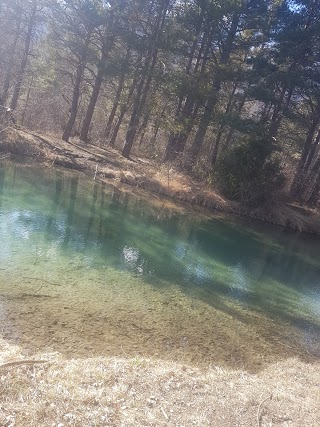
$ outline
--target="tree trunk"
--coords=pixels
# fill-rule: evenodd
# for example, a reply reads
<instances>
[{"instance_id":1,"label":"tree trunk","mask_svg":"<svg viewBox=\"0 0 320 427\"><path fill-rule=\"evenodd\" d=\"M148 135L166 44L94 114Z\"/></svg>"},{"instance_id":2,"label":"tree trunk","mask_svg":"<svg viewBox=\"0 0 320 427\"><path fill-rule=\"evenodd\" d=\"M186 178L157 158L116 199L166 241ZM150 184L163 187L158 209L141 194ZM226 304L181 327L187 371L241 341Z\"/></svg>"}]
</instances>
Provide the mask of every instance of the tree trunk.
<instances>
[{"instance_id":1,"label":"tree trunk","mask_svg":"<svg viewBox=\"0 0 320 427\"><path fill-rule=\"evenodd\" d=\"M200 100L196 100L192 97L188 97L184 108L182 112L182 120L186 121L183 129L178 135L176 139L176 148L173 154L175 158L175 156L183 153L189 136L194 126L195 120L197 116L199 109L201 105ZM198 55L194 70L195 73L197 73L201 63L200 76L204 74L208 60L208 57L211 45L211 37L210 33L205 36L206 40L206 44L202 44Z\"/></svg>"},{"instance_id":2,"label":"tree trunk","mask_svg":"<svg viewBox=\"0 0 320 427\"><path fill-rule=\"evenodd\" d=\"M128 64L130 56L130 50L128 49L127 51L124 68L122 71L118 85L115 98L114 100L112 109L108 118L108 119L105 131L105 135L106 139L109 137L112 127L113 122L119 105L120 100L124 85L126 75L125 74L125 69Z\"/></svg>"},{"instance_id":3,"label":"tree trunk","mask_svg":"<svg viewBox=\"0 0 320 427\"><path fill-rule=\"evenodd\" d=\"M194 164L195 161L201 149L208 128L211 122L213 114L213 111L217 103L218 99L218 94L220 90L221 86L221 81L219 81L214 85L215 89L215 95L211 94L207 102L206 103L204 113L203 113L199 123L198 129L194 138L192 146L190 152L190 164Z\"/></svg>"},{"instance_id":4,"label":"tree trunk","mask_svg":"<svg viewBox=\"0 0 320 427\"><path fill-rule=\"evenodd\" d=\"M300 196L301 191L303 187L305 175L307 171L306 165L310 166L312 159L310 156L312 149L313 143L317 145L317 137L315 142L314 140L313 142L315 133L320 123L320 104L319 104L316 115L313 120L310 127L305 141L303 150L299 161L297 167L294 179L292 183L290 192L293 197ZM308 159L310 157L310 162L308 165ZM313 148L316 149L316 146Z\"/></svg>"},{"instance_id":5,"label":"tree trunk","mask_svg":"<svg viewBox=\"0 0 320 427\"><path fill-rule=\"evenodd\" d=\"M17 107L18 101L20 96L21 88L26 69L30 52L32 38L32 34L35 24L36 15L37 9L37 2L33 1L31 13L28 25L27 33L26 37L25 42L23 57L21 62L16 84L14 90L11 102L10 107L13 112Z\"/></svg>"},{"instance_id":6,"label":"tree trunk","mask_svg":"<svg viewBox=\"0 0 320 427\"><path fill-rule=\"evenodd\" d=\"M213 148L210 159L210 162L213 167L216 162L220 145L220 143L225 126L226 125L222 123L219 128L215 142ZM227 115L231 111L235 93L238 86L238 82L236 81L234 85L226 107L225 113L223 114Z\"/></svg>"},{"instance_id":7,"label":"tree trunk","mask_svg":"<svg viewBox=\"0 0 320 427\"><path fill-rule=\"evenodd\" d=\"M198 40L201 30L203 22L204 16L204 9L201 9L201 15L199 19L199 32L197 33L193 42L186 67L186 72L185 70L186 75L190 75L192 70L192 67L196 50L197 50ZM185 93L181 95L180 94L179 98L175 116L178 117L181 111L181 109L186 95ZM200 53L201 49L203 49L205 39L202 35L202 40L199 52L198 51L196 65L199 64L200 58ZM175 136L172 133L173 137ZM170 136L169 139L170 141Z\"/></svg>"},{"instance_id":8,"label":"tree trunk","mask_svg":"<svg viewBox=\"0 0 320 427\"><path fill-rule=\"evenodd\" d=\"M233 136L235 132L235 128L233 127L231 127L221 148L223 150L228 148L232 140ZM238 110L239 116L241 112L245 102L246 98L244 97L242 101L240 103L238 107Z\"/></svg>"},{"instance_id":9,"label":"tree trunk","mask_svg":"<svg viewBox=\"0 0 320 427\"><path fill-rule=\"evenodd\" d=\"M137 90L137 96L135 100L133 110L130 121L125 143L122 151L122 155L127 158L129 157L135 138L137 131L142 112L145 105L146 99L148 94L152 79L152 74L156 64L158 52L158 49L154 53L150 67L149 73L145 85L140 85L140 94Z\"/></svg>"},{"instance_id":10,"label":"tree trunk","mask_svg":"<svg viewBox=\"0 0 320 427\"><path fill-rule=\"evenodd\" d=\"M118 117L114 128L111 137L110 142L110 146L113 147L114 147L118 133L124 117L128 107L122 106L120 110L120 113Z\"/></svg>"},{"instance_id":11,"label":"tree trunk","mask_svg":"<svg viewBox=\"0 0 320 427\"><path fill-rule=\"evenodd\" d=\"M120 99L124 84L125 78L123 74L120 79L116 94L111 111L109 116L108 119L105 131L105 137L107 140L109 136L111 131L113 122L119 105Z\"/></svg>"},{"instance_id":12,"label":"tree trunk","mask_svg":"<svg viewBox=\"0 0 320 427\"><path fill-rule=\"evenodd\" d=\"M201 149L208 128L211 122L213 115L214 108L215 108L219 97L218 97L222 84L221 78L219 78L213 83L211 92L205 106L205 109L201 118L200 121L197 133L196 134L191 148L190 159L190 163L193 165ZM240 13L236 12L233 17L230 29L227 36L221 56L220 61L220 65L226 64L229 60L240 19Z\"/></svg>"},{"instance_id":13,"label":"tree trunk","mask_svg":"<svg viewBox=\"0 0 320 427\"><path fill-rule=\"evenodd\" d=\"M277 133L284 115L287 110L288 110L289 106L292 96L294 88L294 84L291 84L286 98L285 95L287 92L288 87L286 86L285 85L280 96L280 99L274 109L269 129L269 137L270 139L275 137ZM283 104L284 101L284 106Z\"/></svg>"},{"instance_id":14,"label":"tree trunk","mask_svg":"<svg viewBox=\"0 0 320 427\"><path fill-rule=\"evenodd\" d=\"M133 108L127 132L126 137L125 143L122 150L122 155L127 158L129 158L136 134L140 118L140 115L144 107L145 102L151 82L152 78L152 73L154 69L157 59L158 49L155 49L152 55L152 61L150 67L148 63L149 59L147 61L147 69L149 68L147 74L143 75L140 80L133 105Z\"/></svg>"},{"instance_id":15,"label":"tree trunk","mask_svg":"<svg viewBox=\"0 0 320 427\"><path fill-rule=\"evenodd\" d=\"M194 125L194 121L190 116L194 117L197 115L191 113L199 110L199 102L196 103L194 96L188 94L182 109L183 100L184 96L179 98L179 103L176 115L176 126L184 129L177 132L170 132L169 139L162 161L174 160L184 149L189 135ZM200 76L203 75L208 58L209 51L211 44L210 36L206 33L202 36L202 41L197 56L193 73L197 73L200 65L201 64ZM188 75L190 71L188 68Z\"/></svg>"},{"instance_id":16,"label":"tree trunk","mask_svg":"<svg viewBox=\"0 0 320 427\"><path fill-rule=\"evenodd\" d=\"M151 147L154 147L157 136L161 125L162 120L165 114L166 107L164 107L161 112L161 113L156 119L154 126L154 130L152 138L150 143Z\"/></svg>"},{"instance_id":17,"label":"tree trunk","mask_svg":"<svg viewBox=\"0 0 320 427\"><path fill-rule=\"evenodd\" d=\"M304 166L304 168L307 172L308 171L312 163L316 152L319 145L320 139L320 129L319 129L316 137L310 149L308 157Z\"/></svg>"},{"instance_id":18,"label":"tree trunk","mask_svg":"<svg viewBox=\"0 0 320 427\"><path fill-rule=\"evenodd\" d=\"M162 6L159 19L157 23L153 37L153 41L150 54L152 59L150 64L149 57L147 61L146 74L142 77L138 86L131 116L124 146L123 145L122 154L125 158L129 158L130 154L135 138L141 115L143 111L153 76L152 74L156 65L158 54L158 49L156 46L162 33L164 27L166 14L169 4L169 0L164 0Z\"/></svg>"},{"instance_id":19,"label":"tree trunk","mask_svg":"<svg viewBox=\"0 0 320 427\"><path fill-rule=\"evenodd\" d=\"M102 49L101 59L98 65L98 70L94 85L90 99L87 111L83 122L80 134L80 140L87 142L90 126L96 105L104 77L104 66L106 61L107 55L104 49Z\"/></svg>"},{"instance_id":20,"label":"tree trunk","mask_svg":"<svg viewBox=\"0 0 320 427\"><path fill-rule=\"evenodd\" d=\"M143 120L141 125L138 131L138 135L140 136L139 142L139 146L141 145L144 139L144 137L147 127L150 117L150 109L146 109L148 110L145 112Z\"/></svg>"},{"instance_id":21,"label":"tree trunk","mask_svg":"<svg viewBox=\"0 0 320 427\"><path fill-rule=\"evenodd\" d=\"M272 104L273 103L270 102L266 103L260 116L260 118L259 122L262 124L266 124L268 121L271 109L272 109Z\"/></svg>"},{"instance_id":22,"label":"tree trunk","mask_svg":"<svg viewBox=\"0 0 320 427\"><path fill-rule=\"evenodd\" d=\"M21 120L21 125L23 126L24 124L26 113L30 97L31 92L34 79L34 75L32 75L28 89L27 95L23 112Z\"/></svg>"},{"instance_id":23,"label":"tree trunk","mask_svg":"<svg viewBox=\"0 0 320 427\"><path fill-rule=\"evenodd\" d=\"M134 77L129 93L127 97L126 103L120 107L120 114L118 118L117 119L116 124L113 130L110 141L110 146L114 147L117 136L124 117L129 107L129 104L135 90L138 81L139 75L138 71Z\"/></svg>"},{"instance_id":24,"label":"tree trunk","mask_svg":"<svg viewBox=\"0 0 320 427\"><path fill-rule=\"evenodd\" d=\"M12 74L12 65L16 51L17 44L21 35L21 26L22 10L21 8L18 18L17 27L15 37L12 46L10 50L10 54L6 69L3 86L1 98L2 98L4 104L6 104L8 96Z\"/></svg>"},{"instance_id":25,"label":"tree trunk","mask_svg":"<svg viewBox=\"0 0 320 427\"><path fill-rule=\"evenodd\" d=\"M303 184L302 182L301 187L300 194L307 194L310 189L314 180L314 167L316 167L317 161L314 166L310 172L310 167L313 162L315 154L320 141L320 129L319 129L316 137L311 147L309 155L307 160L304 166L302 174Z\"/></svg>"},{"instance_id":26,"label":"tree trunk","mask_svg":"<svg viewBox=\"0 0 320 427\"><path fill-rule=\"evenodd\" d=\"M72 130L76 120L78 109L78 105L80 96L80 92L81 84L86 64L88 49L90 42L91 35L92 31L88 31L79 61L77 66L76 75L73 92L71 107L70 111L70 115L62 136L62 139L67 142L71 136Z\"/></svg>"},{"instance_id":27,"label":"tree trunk","mask_svg":"<svg viewBox=\"0 0 320 427\"><path fill-rule=\"evenodd\" d=\"M316 207L319 201L320 195L320 157L316 162L313 168L313 170L317 178L315 182L313 190L308 200L308 204L313 207Z\"/></svg>"}]
</instances>

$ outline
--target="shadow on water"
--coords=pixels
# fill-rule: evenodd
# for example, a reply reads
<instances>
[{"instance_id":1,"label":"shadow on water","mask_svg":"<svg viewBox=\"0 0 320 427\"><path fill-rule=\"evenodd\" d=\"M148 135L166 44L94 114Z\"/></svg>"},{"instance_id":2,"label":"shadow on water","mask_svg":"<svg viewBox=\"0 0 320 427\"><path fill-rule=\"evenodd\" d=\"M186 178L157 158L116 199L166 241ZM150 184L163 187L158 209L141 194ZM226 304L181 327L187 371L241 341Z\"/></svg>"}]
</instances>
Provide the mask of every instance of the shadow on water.
<instances>
[{"instance_id":1,"label":"shadow on water","mask_svg":"<svg viewBox=\"0 0 320 427\"><path fill-rule=\"evenodd\" d=\"M265 232L242 226L232 220L226 221L218 219L200 221L189 215L181 215L155 206L112 187L108 188L95 182L85 182L76 175L55 171L20 167L12 163L0 168L0 228L2 214L11 215L11 232L17 239L23 232L26 240L35 242L45 236L46 246L46 270L54 269L54 258L65 257L73 268L72 261L76 267L75 274L81 270L89 282L91 272L112 268L117 271L126 273L161 293L161 311L165 307L167 316L176 316L179 311L179 299L169 299L171 288L193 301L188 309L193 316L192 308L201 302L199 325L203 324L208 343L221 345L221 357L229 366L238 367L239 361L248 368L248 364L244 361L251 349L241 350L230 343L227 351L225 341L234 339L229 329L228 336L217 327L215 332L206 325L206 307L213 308L226 317L220 319L223 326L227 319L241 329L254 327L259 335L271 341L279 334L278 341L284 340L280 325L291 325L297 333L289 354L313 354L320 356L318 342L320 335L319 315L320 293L320 266L317 257L320 247L319 241L308 241L267 228ZM110 335L123 334L128 322L132 324L128 311L122 313L122 329L108 317ZM179 336L182 341L179 348L184 346L187 335L180 337L183 325L177 316L177 327L172 336ZM135 333L148 336L148 327L141 331L143 322L136 322ZM169 348L175 344L163 334L160 348ZM101 323L96 313L91 313L89 321ZM198 342L191 349L195 352L202 344ZM126 284L116 281L116 286L125 288ZM0 262L5 263L7 253L3 249L4 259ZM240 352L242 356L238 359L233 355ZM215 337L214 342L210 341L210 334ZM130 328L126 339L131 339ZM282 357L289 353L279 351ZM69 318L64 310L63 318ZM211 352L210 345L205 351Z\"/></svg>"}]
</instances>

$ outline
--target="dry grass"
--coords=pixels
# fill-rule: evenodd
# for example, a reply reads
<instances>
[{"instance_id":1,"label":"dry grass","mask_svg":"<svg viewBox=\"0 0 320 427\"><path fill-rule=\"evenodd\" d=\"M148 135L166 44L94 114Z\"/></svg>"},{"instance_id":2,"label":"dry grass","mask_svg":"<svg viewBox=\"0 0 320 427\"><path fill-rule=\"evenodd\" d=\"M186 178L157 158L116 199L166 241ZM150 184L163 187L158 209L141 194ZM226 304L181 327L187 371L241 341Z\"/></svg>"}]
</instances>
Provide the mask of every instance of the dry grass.
<instances>
[{"instance_id":1,"label":"dry grass","mask_svg":"<svg viewBox=\"0 0 320 427\"><path fill-rule=\"evenodd\" d=\"M318 427L320 423L320 375L319 364L309 365L293 359L272 365L255 375L242 371L232 371L216 367L203 371L195 368L157 360L116 358L93 358L73 360L64 360L57 354L35 355L35 359L48 358L52 361L47 364L31 366L16 366L0 368L0 425L7 427L54 427L77 426L81 427L98 426L180 426L252 427L275 426ZM0 340L1 354L3 361L18 360L23 358L18 347L13 347Z\"/></svg>"}]
</instances>

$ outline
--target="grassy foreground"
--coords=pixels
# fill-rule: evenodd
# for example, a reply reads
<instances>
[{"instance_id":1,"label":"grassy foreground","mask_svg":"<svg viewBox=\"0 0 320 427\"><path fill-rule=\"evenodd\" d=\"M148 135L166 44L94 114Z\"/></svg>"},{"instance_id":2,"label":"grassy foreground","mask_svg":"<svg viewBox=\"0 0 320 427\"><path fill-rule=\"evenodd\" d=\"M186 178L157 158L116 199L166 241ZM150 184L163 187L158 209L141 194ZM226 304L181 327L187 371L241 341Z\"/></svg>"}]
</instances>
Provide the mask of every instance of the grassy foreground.
<instances>
[{"instance_id":1,"label":"grassy foreground","mask_svg":"<svg viewBox=\"0 0 320 427\"><path fill-rule=\"evenodd\" d=\"M47 364L0 366L0 425L7 427L124 426L201 426L230 427L241 426L250 427L275 426L318 427L320 423L320 364L309 365L293 359L272 365L256 375L241 371L231 371L216 367L203 371L196 368L156 360L116 358L92 358L72 360L65 360L58 354L46 354L24 357L19 349L0 339L0 364L25 359L47 359Z\"/></svg>"}]
</instances>

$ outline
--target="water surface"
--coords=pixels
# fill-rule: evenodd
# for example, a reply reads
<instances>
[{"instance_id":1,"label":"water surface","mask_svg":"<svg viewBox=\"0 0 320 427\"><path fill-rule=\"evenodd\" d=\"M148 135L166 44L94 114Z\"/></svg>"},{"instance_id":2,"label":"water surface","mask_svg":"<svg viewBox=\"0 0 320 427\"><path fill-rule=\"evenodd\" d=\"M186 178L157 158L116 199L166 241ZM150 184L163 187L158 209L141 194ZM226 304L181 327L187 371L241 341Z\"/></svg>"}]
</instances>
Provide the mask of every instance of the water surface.
<instances>
[{"instance_id":1,"label":"water surface","mask_svg":"<svg viewBox=\"0 0 320 427\"><path fill-rule=\"evenodd\" d=\"M5 162L0 165L0 311L1 333L6 340L16 343L33 353L37 351L58 351L69 357L82 357L90 355L108 355L157 357L200 366L216 364L255 371L275 361L294 356L309 360L320 357L320 241L303 236L284 233L281 229L252 224L248 226L239 220L218 217L206 218L199 214L169 209L161 202L121 191L75 174Z\"/></svg>"}]
</instances>

